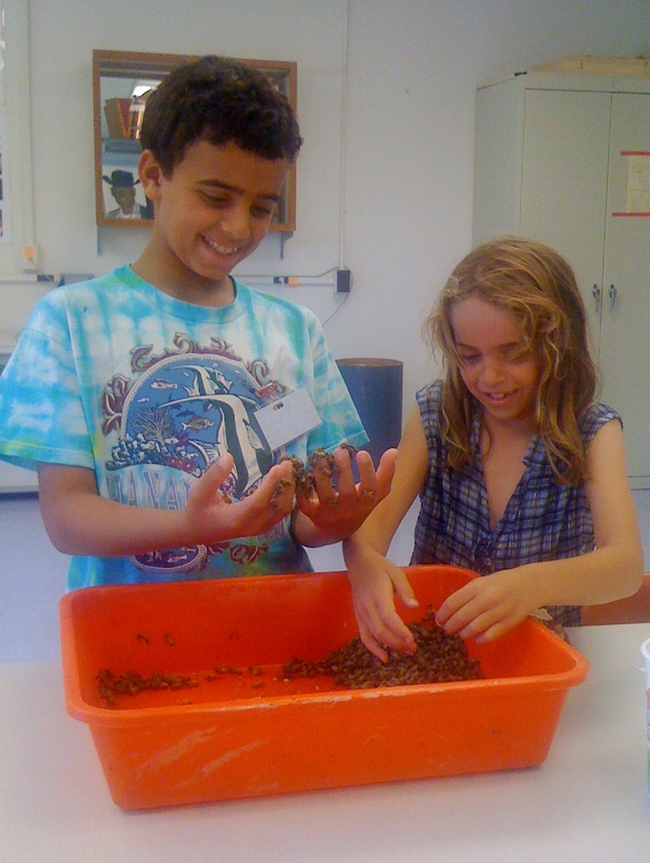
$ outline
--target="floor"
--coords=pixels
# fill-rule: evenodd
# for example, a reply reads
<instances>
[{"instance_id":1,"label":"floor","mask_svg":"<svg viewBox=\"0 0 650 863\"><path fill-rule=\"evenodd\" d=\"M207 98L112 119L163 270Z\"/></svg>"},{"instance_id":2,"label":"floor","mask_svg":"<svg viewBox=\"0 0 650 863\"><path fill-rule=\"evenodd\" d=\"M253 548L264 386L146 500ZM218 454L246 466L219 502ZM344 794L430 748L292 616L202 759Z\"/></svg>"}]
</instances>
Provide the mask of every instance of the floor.
<instances>
[{"instance_id":1,"label":"floor","mask_svg":"<svg viewBox=\"0 0 650 863\"><path fill-rule=\"evenodd\" d=\"M52 547L43 527L35 495L0 495L0 539L2 552L0 560L0 662L12 662L59 658L58 603L66 588L67 558ZM402 566L408 563L412 545L413 530L418 508L414 506L402 523L391 546L391 559ZM647 569L650 569L650 490L634 491L642 533ZM316 571L336 571L344 568L340 545L314 550L309 554Z\"/></svg>"}]
</instances>

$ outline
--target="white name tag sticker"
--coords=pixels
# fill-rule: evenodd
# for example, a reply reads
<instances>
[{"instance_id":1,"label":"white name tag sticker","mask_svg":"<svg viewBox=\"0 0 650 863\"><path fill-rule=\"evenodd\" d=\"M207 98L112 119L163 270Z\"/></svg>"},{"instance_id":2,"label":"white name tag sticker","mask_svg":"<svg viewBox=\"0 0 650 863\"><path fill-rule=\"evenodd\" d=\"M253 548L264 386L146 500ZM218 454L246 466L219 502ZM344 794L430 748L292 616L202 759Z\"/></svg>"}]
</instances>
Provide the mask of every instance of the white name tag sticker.
<instances>
[{"instance_id":1,"label":"white name tag sticker","mask_svg":"<svg viewBox=\"0 0 650 863\"><path fill-rule=\"evenodd\" d=\"M305 388L301 388L256 411L255 415L271 450L275 451L284 445L319 426L322 422L309 394Z\"/></svg>"}]
</instances>

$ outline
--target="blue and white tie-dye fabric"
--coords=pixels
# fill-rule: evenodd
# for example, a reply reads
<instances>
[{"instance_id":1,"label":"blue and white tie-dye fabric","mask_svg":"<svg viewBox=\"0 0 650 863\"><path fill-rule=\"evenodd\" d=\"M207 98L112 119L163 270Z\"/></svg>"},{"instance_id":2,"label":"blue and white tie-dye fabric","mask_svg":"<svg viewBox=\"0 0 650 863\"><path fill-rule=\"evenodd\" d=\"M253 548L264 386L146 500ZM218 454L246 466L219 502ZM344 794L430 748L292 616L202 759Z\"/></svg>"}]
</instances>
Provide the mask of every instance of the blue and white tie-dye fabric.
<instances>
[{"instance_id":1,"label":"blue and white tie-dye fabric","mask_svg":"<svg viewBox=\"0 0 650 863\"><path fill-rule=\"evenodd\" d=\"M51 291L36 308L0 381L0 457L33 469L40 461L93 469L101 496L130 505L168 509L184 507L190 486L223 451L232 453L236 467L223 489L235 500L251 492L273 462L287 453L303 460L317 446L330 450L345 441L358 447L368 440L328 347L318 320L309 310L235 282L236 298L232 306L209 308L177 301L140 279L129 267L122 267L104 277ZM207 546L158 551L128 559L72 558L69 588L99 584L234 576L309 570L307 555L290 536L287 519L266 535ZM304 387L309 392L322 421L320 426L271 454L254 413L281 396Z\"/></svg>"}]
</instances>

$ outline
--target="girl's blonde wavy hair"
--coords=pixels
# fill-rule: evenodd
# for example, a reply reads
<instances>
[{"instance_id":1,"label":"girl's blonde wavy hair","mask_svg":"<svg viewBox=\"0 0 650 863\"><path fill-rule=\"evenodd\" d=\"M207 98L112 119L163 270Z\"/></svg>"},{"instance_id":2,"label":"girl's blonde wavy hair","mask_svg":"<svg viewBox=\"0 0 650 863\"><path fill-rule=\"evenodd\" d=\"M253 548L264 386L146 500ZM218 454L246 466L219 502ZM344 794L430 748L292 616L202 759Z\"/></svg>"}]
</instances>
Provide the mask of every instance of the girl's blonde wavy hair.
<instances>
[{"instance_id":1,"label":"girl's blonde wavy hair","mask_svg":"<svg viewBox=\"0 0 650 863\"><path fill-rule=\"evenodd\" d=\"M595 398L599 383L599 374L589 350L585 308L571 267L557 252L539 242L519 237L504 237L477 247L458 264L443 289L434 308L424 324L424 336L434 351L441 349L445 374L442 399L443 434L450 446L449 466L462 471L478 456L471 448L471 425L476 412L475 403L460 376L460 360L451 323L451 311L456 304L470 297L479 298L514 315L521 326L525 347L531 350L540 363L540 378L535 407L536 428L543 441L553 470L559 482L574 486L585 478L585 451L578 424L579 419Z\"/></svg>"}]
</instances>

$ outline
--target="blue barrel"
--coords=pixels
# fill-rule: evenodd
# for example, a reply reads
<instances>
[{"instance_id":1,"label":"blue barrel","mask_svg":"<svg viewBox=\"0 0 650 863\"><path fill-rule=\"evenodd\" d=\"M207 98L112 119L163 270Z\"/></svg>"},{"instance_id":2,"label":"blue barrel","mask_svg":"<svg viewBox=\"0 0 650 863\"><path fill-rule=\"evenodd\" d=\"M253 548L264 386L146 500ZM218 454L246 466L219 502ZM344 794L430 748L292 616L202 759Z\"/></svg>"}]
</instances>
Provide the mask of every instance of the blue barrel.
<instances>
[{"instance_id":1,"label":"blue barrel","mask_svg":"<svg viewBox=\"0 0 650 863\"><path fill-rule=\"evenodd\" d=\"M386 449L397 446L401 437L402 419L403 365L399 360L379 358L345 358L337 360L337 364L370 440L366 448L370 453L376 467L382 454Z\"/></svg>"}]
</instances>

